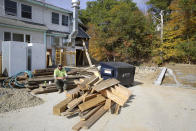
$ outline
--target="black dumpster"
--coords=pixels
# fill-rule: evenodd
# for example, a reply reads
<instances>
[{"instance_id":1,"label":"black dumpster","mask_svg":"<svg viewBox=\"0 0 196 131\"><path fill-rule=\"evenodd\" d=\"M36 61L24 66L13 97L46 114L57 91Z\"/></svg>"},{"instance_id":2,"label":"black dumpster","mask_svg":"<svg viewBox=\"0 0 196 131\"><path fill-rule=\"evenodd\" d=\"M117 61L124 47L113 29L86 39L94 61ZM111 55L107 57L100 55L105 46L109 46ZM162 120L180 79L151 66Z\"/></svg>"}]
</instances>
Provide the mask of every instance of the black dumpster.
<instances>
[{"instance_id":1,"label":"black dumpster","mask_svg":"<svg viewBox=\"0 0 196 131\"><path fill-rule=\"evenodd\" d=\"M122 62L102 62L100 63L101 67L101 70L100 70L102 78L104 79L115 78L120 81L122 85L128 86L133 84L134 80L135 71L135 67L132 65Z\"/></svg>"}]
</instances>

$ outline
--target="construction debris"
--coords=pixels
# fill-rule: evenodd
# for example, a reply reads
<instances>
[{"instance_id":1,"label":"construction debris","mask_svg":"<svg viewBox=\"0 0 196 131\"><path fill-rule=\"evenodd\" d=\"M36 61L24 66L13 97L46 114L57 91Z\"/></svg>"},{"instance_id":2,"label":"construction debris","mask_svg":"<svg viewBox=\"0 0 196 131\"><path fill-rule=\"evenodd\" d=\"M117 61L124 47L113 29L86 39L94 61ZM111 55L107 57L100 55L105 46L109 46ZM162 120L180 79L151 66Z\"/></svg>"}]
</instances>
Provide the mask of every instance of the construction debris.
<instances>
[{"instance_id":1,"label":"construction debris","mask_svg":"<svg viewBox=\"0 0 196 131\"><path fill-rule=\"evenodd\" d=\"M128 100L131 95L131 91L122 85L121 85L119 81L115 79L111 79L103 80L100 76L99 72L95 69L91 68L91 70L74 70L70 71L72 75L77 73L81 75L80 73L84 73L86 71L86 76L77 80L75 80L75 84L78 85L73 89L69 90L65 92L67 98L58 104L53 107L53 114L55 115L59 115L63 116L70 117L77 115L80 117L80 121L73 126L72 129L75 130L80 130L81 128L85 128L87 129L91 127L97 120L113 107L114 107L114 114L119 114L119 112L121 108ZM92 73L87 73L87 72L91 72Z\"/></svg>"},{"instance_id":2,"label":"construction debris","mask_svg":"<svg viewBox=\"0 0 196 131\"><path fill-rule=\"evenodd\" d=\"M128 100L132 93L127 88L120 84L118 80L113 78L111 79L103 80L97 68L93 67L89 67L87 68L73 68L67 72L68 76L66 79L67 86L67 90L65 91L66 95L66 99L62 101L58 104L53 107L53 114L61 116L69 117L77 115L80 116L80 122L73 126L72 130L79 130L83 128L89 129L96 121L108 111L113 109L114 114L119 114L119 111L121 108ZM53 73L54 69L43 69L41 70L34 70L32 78L28 78L28 75L24 73L24 76L16 77L18 83L24 83L24 87L26 87L33 95L45 93L56 92L57 90L54 80ZM16 87L15 83L11 81L6 83Z\"/></svg>"}]
</instances>

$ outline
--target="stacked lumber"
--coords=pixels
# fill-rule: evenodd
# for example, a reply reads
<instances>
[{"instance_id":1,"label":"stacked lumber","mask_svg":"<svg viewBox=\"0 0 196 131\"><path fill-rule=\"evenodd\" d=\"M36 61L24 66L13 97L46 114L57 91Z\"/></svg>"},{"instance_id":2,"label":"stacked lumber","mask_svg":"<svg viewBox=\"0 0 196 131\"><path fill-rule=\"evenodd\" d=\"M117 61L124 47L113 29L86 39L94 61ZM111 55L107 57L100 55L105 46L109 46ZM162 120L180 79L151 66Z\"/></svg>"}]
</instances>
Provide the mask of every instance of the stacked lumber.
<instances>
[{"instance_id":1,"label":"stacked lumber","mask_svg":"<svg viewBox=\"0 0 196 131\"><path fill-rule=\"evenodd\" d=\"M53 75L54 71L54 68L48 68L46 69L38 69L33 71L33 75L36 76L50 75Z\"/></svg>"},{"instance_id":2,"label":"stacked lumber","mask_svg":"<svg viewBox=\"0 0 196 131\"><path fill-rule=\"evenodd\" d=\"M41 94L45 93L56 92L57 91L56 87L54 83L54 78L53 76L54 70L53 68L49 68L47 69L41 69L33 71L34 77L30 79L27 80L26 84L26 88L33 94ZM68 73L68 77L67 75L66 81L68 89L72 89L76 87L77 85L77 81L79 81L81 77L82 78L88 78L92 76L94 74L88 70L91 70L87 68L72 68Z\"/></svg>"},{"instance_id":3,"label":"stacked lumber","mask_svg":"<svg viewBox=\"0 0 196 131\"><path fill-rule=\"evenodd\" d=\"M78 115L80 117L80 121L73 126L72 129L75 130L79 130L83 128L89 129L94 123L108 111L110 110L111 112L115 114L119 114L121 107L123 107L128 100L131 95L131 91L122 85L121 85L119 81L115 79L111 79L103 80L100 76L98 72L99 71L90 71L94 74L90 77L88 77L82 78L76 81L77 87L66 92L66 99L62 101L58 104L53 107L53 114L61 116L70 117ZM72 71L72 73L77 73L73 71Z\"/></svg>"}]
</instances>

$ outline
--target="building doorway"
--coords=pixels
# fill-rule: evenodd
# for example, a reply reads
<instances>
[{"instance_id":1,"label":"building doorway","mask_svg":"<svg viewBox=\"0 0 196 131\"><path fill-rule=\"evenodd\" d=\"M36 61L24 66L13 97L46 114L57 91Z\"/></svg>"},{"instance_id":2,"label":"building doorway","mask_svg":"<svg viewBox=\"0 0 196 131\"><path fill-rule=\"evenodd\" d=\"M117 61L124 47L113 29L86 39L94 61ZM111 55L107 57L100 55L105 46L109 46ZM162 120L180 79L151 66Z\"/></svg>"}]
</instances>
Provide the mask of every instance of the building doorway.
<instances>
[{"instance_id":1,"label":"building doorway","mask_svg":"<svg viewBox=\"0 0 196 131\"><path fill-rule=\"evenodd\" d=\"M83 65L84 51L82 50L76 49L76 66L83 66Z\"/></svg>"}]
</instances>

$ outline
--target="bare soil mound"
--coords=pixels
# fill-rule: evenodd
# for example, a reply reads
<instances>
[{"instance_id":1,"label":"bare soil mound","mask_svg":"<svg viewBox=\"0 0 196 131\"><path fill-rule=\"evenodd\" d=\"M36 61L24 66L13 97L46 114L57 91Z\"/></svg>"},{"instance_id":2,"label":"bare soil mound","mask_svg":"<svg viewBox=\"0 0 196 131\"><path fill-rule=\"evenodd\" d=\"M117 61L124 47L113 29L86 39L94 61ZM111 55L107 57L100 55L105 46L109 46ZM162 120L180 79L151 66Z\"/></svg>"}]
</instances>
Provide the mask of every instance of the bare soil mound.
<instances>
[{"instance_id":1,"label":"bare soil mound","mask_svg":"<svg viewBox=\"0 0 196 131\"><path fill-rule=\"evenodd\" d=\"M28 92L27 93L26 89L12 89L4 88L0 88L0 113L7 112L14 110L21 109L21 108L25 108L34 106L44 103L44 101L42 99L32 95Z\"/></svg>"}]
</instances>

